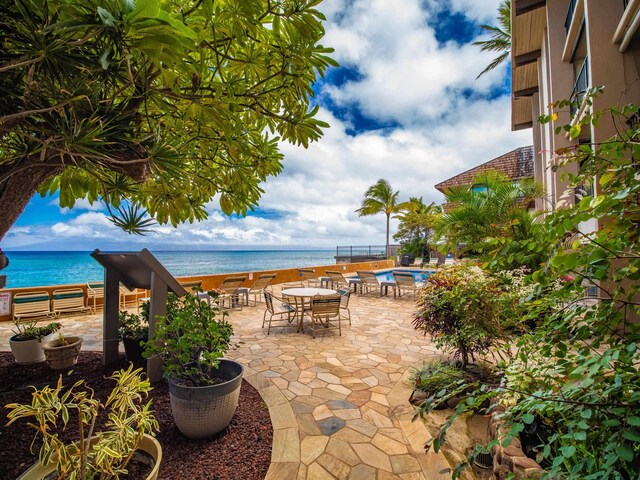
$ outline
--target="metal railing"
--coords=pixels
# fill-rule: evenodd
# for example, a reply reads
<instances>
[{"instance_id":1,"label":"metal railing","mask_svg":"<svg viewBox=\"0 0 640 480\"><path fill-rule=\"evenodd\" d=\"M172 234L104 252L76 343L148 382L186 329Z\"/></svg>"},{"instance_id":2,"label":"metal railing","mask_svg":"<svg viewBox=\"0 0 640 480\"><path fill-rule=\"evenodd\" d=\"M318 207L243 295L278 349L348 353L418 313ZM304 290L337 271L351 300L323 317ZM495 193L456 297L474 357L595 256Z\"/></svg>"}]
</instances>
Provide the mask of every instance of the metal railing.
<instances>
[{"instance_id":1,"label":"metal railing","mask_svg":"<svg viewBox=\"0 0 640 480\"><path fill-rule=\"evenodd\" d=\"M400 247L399 245L389 245L388 251L385 245L368 245L366 246L336 246L336 259L337 263L344 262L352 263L362 261L366 261L385 260L389 258L393 258L396 254Z\"/></svg>"},{"instance_id":2,"label":"metal railing","mask_svg":"<svg viewBox=\"0 0 640 480\"><path fill-rule=\"evenodd\" d=\"M573 18L578 1L579 0L570 0L569 2L569 6L567 14L565 21L565 29L567 34L567 36L570 29Z\"/></svg>"},{"instance_id":3,"label":"metal railing","mask_svg":"<svg viewBox=\"0 0 640 480\"><path fill-rule=\"evenodd\" d=\"M572 116L578 111L589 85L589 69L588 65L589 61L588 55L584 60L583 64L576 78L570 99L571 101L570 112Z\"/></svg>"}]
</instances>

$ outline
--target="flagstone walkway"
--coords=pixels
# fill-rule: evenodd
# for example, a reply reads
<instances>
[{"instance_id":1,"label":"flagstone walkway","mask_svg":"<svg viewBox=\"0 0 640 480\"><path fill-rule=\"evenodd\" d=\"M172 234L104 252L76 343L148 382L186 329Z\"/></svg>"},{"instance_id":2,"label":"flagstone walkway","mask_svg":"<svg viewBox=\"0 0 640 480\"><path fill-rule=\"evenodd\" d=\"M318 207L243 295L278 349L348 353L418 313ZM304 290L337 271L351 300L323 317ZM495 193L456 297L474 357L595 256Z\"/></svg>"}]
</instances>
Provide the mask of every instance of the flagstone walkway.
<instances>
[{"instance_id":1,"label":"flagstone walkway","mask_svg":"<svg viewBox=\"0 0 640 480\"><path fill-rule=\"evenodd\" d=\"M314 340L309 333L297 333L291 329L272 328L270 336L261 328L264 306L248 307L229 314L240 347L227 355L246 366L245 377L260 393L270 413L274 430L272 461L266 480L364 479L443 480L451 477L441 471L450 467L443 456L432 451L425 453L423 446L429 435L420 420L412 422L413 407L407 402L412 389L406 385L409 368L440 354L434 345L413 330L411 321L415 306L412 300L353 295L350 302L352 325L343 323L342 337L335 331L318 334ZM65 333L83 335L83 350L101 350L101 315L63 319ZM0 349L7 350L11 323L0 323Z\"/></svg>"}]
</instances>

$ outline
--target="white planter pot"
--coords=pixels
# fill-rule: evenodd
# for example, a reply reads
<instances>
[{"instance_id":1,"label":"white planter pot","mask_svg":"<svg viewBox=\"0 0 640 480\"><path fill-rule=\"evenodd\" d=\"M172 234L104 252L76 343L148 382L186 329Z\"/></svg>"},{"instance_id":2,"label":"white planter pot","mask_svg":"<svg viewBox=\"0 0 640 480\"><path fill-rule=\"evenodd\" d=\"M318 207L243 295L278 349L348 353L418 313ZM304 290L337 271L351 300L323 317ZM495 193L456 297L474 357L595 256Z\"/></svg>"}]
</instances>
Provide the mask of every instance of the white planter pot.
<instances>
[{"instance_id":1,"label":"white planter pot","mask_svg":"<svg viewBox=\"0 0 640 480\"><path fill-rule=\"evenodd\" d=\"M56 338L54 334L49 334L41 340L33 339L35 340L17 341L12 339L16 336L12 336L9 340L10 347L17 363L23 365L39 363L45 361L45 355L42 347L42 343Z\"/></svg>"},{"instance_id":2,"label":"white planter pot","mask_svg":"<svg viewBox=\"0 0 640 480\"><path fill-rule=\"evenodd\" d=\"M155 463L153 469L146 478L146 480L155 480L157 479L160 466L162 459L162 450L160 444L155 438L145 434L138 446L138 450L144 451L154 459ZM19 480L40 480L45 478L56 470L56 465L54 461L45 467L40 464L35 464L16 479ZM94 444L99 437L95 436L91 438L91 444Z\"/></svg>"}]
</instances>

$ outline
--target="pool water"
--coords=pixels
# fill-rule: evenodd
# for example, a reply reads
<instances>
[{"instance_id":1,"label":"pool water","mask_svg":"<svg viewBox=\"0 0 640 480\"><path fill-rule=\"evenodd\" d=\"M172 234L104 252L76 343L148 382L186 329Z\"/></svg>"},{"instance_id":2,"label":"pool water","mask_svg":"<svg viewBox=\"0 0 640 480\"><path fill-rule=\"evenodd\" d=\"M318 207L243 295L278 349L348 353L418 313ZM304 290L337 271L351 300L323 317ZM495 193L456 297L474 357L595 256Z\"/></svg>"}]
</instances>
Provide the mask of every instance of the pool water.
<instances>
[{"instance_id":1,"label":"pool water","mask_svg":"<svg viewBox=\"0 0 640 480\"><path fill-rule=\"evenodd\" d=\"M394 281L393 275L393 271L400 272L411 272L416 282L425 282L430 272L422 271L411 270L401 269L390 270L386 271L376 272L376 276L379 281Z\"/></svg>"}]
</instances>

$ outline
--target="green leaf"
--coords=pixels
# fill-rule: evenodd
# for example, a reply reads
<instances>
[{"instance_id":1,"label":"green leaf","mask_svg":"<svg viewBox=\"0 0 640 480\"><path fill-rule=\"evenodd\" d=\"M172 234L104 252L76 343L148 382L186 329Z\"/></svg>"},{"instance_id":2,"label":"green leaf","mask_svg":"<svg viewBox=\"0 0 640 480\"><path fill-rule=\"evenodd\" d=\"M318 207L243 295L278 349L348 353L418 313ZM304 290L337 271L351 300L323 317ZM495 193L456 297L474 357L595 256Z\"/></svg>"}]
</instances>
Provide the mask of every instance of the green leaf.
<instances>
[{"instance_id":1,"label":"green leaf","mask_svg":"<svg viewBox=\"0 0 640 480\"><path fill-rule=\"evenodd\" d=\"M102 21L102 23L106 26L111 27L115 25L116 24L116 20L115 19L110 12L106 10L102 7L98 7L97 12Z\"/></svg>"},{"instance_id":2,"label":"green leaf","mask_svg":"<svg viewBox=\"0 0 640 480\"><path fill-rule=\"evenodd\" d=\"M640 443L640 433L636 431L632 430L624 430L622 433L623 438L624 438L633 442Z\"/></svg>"},{"instance_id":3,"label":"green leaf","mask_svg":"<svg viewBox=\"0 0 640 480\"><path fill-rule=\"evenodd\" d=\"M572 445L561 446L560 450L564 457L569 458L570 458L574 455L576 451L576 447Z\"/></svg>"},{"instance_id":4,"label":"green leaf","mask_svg":"<svg viewBox=\"0 0 640 480\"><path fill-rule=\"evenodd\" d=\"M632 462L634 458L634 455L633 450L629 445L625 443L620 443L616 448L616 452L624 461L628 462Z\"/></svg>"},{"instance_id":5,"label":"green leaf","mask_svg":"<svg viewBox=\"0 0 640 480\"><path fill-rule=\"evenodd\" d=\"M524 414L521 419L525 424L529 424L533 423L534 419L535 419L534 415L527 413L528 414Z\"/></svg>"}]
</instances>

